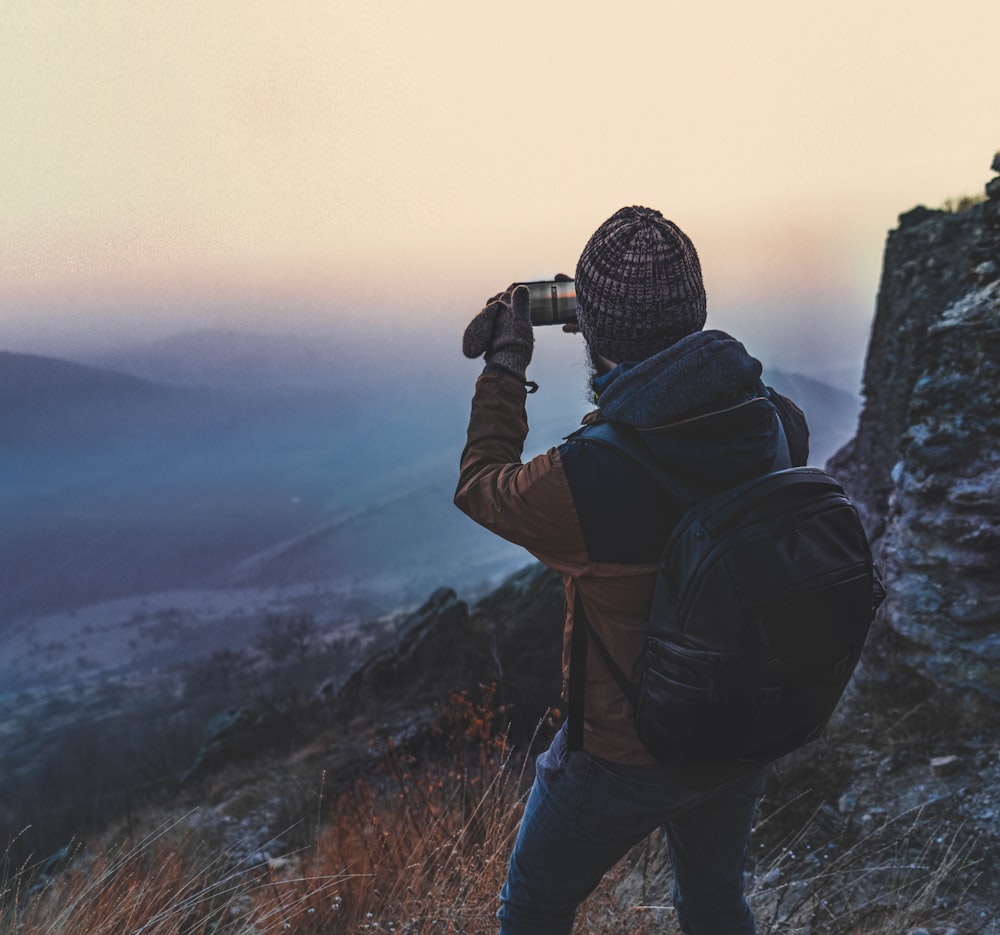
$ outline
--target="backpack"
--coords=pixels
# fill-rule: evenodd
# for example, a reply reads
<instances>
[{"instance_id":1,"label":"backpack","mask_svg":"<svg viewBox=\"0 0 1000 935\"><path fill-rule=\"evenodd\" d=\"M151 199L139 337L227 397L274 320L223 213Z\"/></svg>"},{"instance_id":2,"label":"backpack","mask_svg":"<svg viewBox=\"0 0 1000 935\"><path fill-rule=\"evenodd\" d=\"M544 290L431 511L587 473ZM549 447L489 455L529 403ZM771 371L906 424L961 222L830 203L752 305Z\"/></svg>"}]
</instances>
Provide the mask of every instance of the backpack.
<instances>
[{"instance_id":1,"label":"backpack","mask_svg":"<svg viewBox=\"0 0 1000 935\"><path fill-rule=\"evenodd\" d=\"M791 467L782 430L781 450L770 472L693 503L678 522L663 550L654 590L638 683L631 683L587 621L579 599L574 620L573 651L587 640L577 638L581 625L631 705L638 736L656 760L666 766L770 761L816 739L830 718L856 666L873 617L885 594L858 512L834 477L817 467ZM692 501L691 491L659 466L633 429L608 422L588 426L568 439L612 448L648 472L685 505ZM578 673L576 707L582 731L582 674ZM574 717L574 686L571 678L570 719Z\"/></svg>"}]
</instances>

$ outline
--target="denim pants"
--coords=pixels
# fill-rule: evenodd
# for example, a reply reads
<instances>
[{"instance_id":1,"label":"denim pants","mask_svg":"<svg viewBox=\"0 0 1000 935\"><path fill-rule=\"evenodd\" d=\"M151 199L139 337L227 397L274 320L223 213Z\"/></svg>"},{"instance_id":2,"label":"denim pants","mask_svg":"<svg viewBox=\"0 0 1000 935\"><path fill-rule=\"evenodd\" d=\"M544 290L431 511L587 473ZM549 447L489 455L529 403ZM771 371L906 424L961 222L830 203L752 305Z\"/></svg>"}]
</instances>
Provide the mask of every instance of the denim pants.
<instances>
[{"instance_id":1,"label":"denim pants","mask_svg":"<svg viewBox=\"0 0 1000 935\"><path fill-rule=\"evenodd\" d=\"M659 826L665 828L674 875L673 900L680 928L687 935L755 935L753 916L743 895L743 877L749 837L766 770L761 769L709 791L695 791L676 784L657 766L623 766L568 748L565 725L557 734L550 748L537 759L535 780L526 805L497 912L501 935L558 935L571 932L577 907L608 871L634 846Z\"/></svg>"}]
</instances>

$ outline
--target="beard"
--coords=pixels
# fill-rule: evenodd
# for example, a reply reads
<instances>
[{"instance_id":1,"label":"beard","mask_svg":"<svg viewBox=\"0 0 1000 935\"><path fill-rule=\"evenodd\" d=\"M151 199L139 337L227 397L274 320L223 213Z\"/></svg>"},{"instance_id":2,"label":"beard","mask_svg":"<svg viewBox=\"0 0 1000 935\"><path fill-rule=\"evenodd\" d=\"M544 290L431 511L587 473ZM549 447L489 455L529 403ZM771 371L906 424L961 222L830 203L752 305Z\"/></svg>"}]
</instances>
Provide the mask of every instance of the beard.
<instances>
[{"instance_id":1,"label":"beard","mask_svg":"<svg viewBox=\"0 0 1000 935\"><path fill-rule=\"evenodd\" d=\"M593 348L588 343L587 348L587 356L588 374L591 381L596 378L605 375L613 368L609 366Z\"/></svg>"},{"instance_id":2,"label":"beard","mask_svg":"<svg viewBox=\"0 0 1000 935\"><path fill-rule=\"evenodd\" d=\"M594 350L588 343L586 349L587 385L587 398L590 403L596 404L599 394L596 385L596 380L608 373L612 369Z\"/></svg>"}]
</instances>

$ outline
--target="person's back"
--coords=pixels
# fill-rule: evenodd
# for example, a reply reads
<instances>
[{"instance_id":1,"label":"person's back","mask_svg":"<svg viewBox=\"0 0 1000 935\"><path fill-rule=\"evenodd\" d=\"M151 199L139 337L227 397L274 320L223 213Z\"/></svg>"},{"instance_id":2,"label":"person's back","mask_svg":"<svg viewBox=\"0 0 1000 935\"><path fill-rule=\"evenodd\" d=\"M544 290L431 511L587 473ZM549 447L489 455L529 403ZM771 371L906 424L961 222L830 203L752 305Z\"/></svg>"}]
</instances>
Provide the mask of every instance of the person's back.
<instances>
[{"instance_id":1,"label":"person's back","mask_svg":"<svg viewBox=\"0 0 1000 935\"><path fill-rule=\"evenodd\" d=\"M656 568L662 548L685 505L671 496L647 473L611 448L568 440L524 465L520 460L525 434L525 371L533 349L524 288L492 299L465 332L464 349L468 356L486 355L487 366L477 384L455 503L476 521L525 548L564 575L567 599L563 663L571 714L548 751L541 755L498 912L502 932L569 932L578 905L620 857L658 826L666 828L675 872L675 905L685 933L753 933L753 920L742 894L744 854L764 772L757 766L676 776L656 764L636 734L629 704L610 672L572 622L582 612L619 666L632 677L639 667ZM707 309L696 250L680 229L649 208L624 208L603 224L586 245L575 272L579 327L589 347L597 409L587 420L606 420L634 428L662 468L706 495L767 471L781 442L780 418L794 464L805 464L808 438L804 417L794 405L760 384L761 366L736 340L719 331L703 331Z\"/></svg>"}]
</instances>

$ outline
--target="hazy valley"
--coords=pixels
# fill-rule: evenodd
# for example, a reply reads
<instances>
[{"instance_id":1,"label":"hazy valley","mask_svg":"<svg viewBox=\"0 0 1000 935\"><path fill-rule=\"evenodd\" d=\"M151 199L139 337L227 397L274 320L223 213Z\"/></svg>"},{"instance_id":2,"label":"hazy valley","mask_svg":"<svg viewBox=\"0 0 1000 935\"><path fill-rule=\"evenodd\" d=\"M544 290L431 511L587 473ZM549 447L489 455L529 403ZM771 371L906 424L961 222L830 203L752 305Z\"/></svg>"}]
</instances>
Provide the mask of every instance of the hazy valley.
<instances>
[{"instance_id":1,"label":"hazy valley","mask_svg":"<svg viewBox=\"0 0 1000 935\"><path fill-rule=\"evenodd\" d=\"M6 753L0 784L0 825L29 852L44 853L120 812L129 801L170 790L200 759L218 718L251 716L284 724L273 699L329 697L373 650L392 644L408 613L444 584L471 600L486 594L532 556L483 532L450 503L478 364L449 359L444 345L392 346L389 364L367 343L334 345L210 330L78 361L0 352L0 512L0 733ZM542 388L529 402L528 456L558 442L588 409L580 347L553 333L540 334L533 375ZM767 381L797 399L812 420L814 461L826 459L855 429L859 398L803 376L770 372Z\"/></svg>"},{"instance_id":2,"label":"hazy valley","mask_svg":"<svg viewBox=\"0 0 1000 935\"><path fill-rule=\"evenodd\" d=\"M485 533L450 505L475 367L378 377L352 354L346 363L305 342L205 331L114 355L118 370L29 355L0 353L0 435L6 439L0 500L0 636L5 689L118 669L135 675L249 644L267 614L310 613L329 628L353 625L418 603L440 583L474 595L531 558ZM858 403L852 395L806 378L777 372L767 378L799 401L813 422L813 450L823 460L853 432ZM586 409L579 369L560 374L554 361L529 409L533 442L539 451L570 431Z\"/></svg>"}]
</instances>

